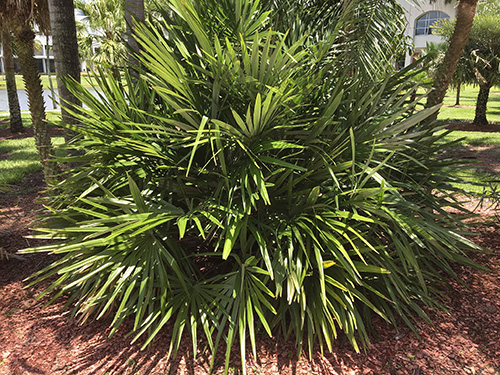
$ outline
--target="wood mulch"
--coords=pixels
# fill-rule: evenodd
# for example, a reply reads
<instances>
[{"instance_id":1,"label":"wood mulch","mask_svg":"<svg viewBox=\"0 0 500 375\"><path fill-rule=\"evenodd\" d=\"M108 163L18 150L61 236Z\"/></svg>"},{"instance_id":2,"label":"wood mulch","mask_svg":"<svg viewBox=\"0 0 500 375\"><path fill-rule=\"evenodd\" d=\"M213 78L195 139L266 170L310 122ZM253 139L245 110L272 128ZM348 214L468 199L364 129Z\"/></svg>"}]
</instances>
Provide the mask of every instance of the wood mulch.
<instances>
[{"instance_id":1,"label":"wood mulch","mask_svg":"<svg viewBox=\"0 0 500 375\"><path fill-rule=\"evenodd\" d=\"M468 122L453 122L447 125L447 129L463 131L480 132L500 132L500 123L490 123L487 125L476 125L472 123Z\"/></svg>"},{"instance_id":2,"label":"wood mulch","mask_svg":"<svg viewBox=\"0 0 500 375\"><path fill-rule=\"evenodd\" d=\"M248 374L358 374L389 375L500 374L500 228L499 211L496 207L484 206L477 210L481 218L472 224L475 242L490 249L491 253L470 253L472 259L488 268L489 273L454 265L460 281L449 279L450 289L443 290L449 308L447 312L426 310L433 321L433 326L421 321L417 323L418 336L403 325L397 328L377 319L373 321L375 328L371 345L364 353L355 353L346 341L339 337L333 352L322 355L316 350L311 361L306 354L297 359L294 343L280 338L261 337L258 342L258 358L248 360ZM81 325L70 317L70 310L64 306L64 300L44 308L46 297L39 300L35 298L43 289L43 285L27 288L25 278L51 262L55 257L43 254L30 254L19 260L0 261L0 375L43 374L128 374L132 375L187 374L207 374L209 357L203 351L193 360L189 339L183 340L177 359L167 361L169 333L168 329L146 350L140 351L140 343L130 344L130 338L125 337L128 331L125 326L109 339L109 320L95 321ZM0 192L0 246L10 253L38 243L26 237L35 214L42 206L36 201L43 193L41 173L27 177L21 184L7 193ZM235 347L230 373L240 373L240 359ZM223 373L223 347L216 358L216 373Z\"/></svg>"},{"instance_id":3,"label":"wood mulch","mask_svg":"<svg viewBox=\"0 0 500 375\"><path fill-rule=\"evenodd\" d=\"M0 141L8 139L19 139L29 137L33 137L33 127L25 127L23 132L12 133L8 127L0 127ZM60 136L64 135L62 128L57 127L53 126L49 126L49 134L54 137L55 136Z\"/></svg>"}]
</instances>

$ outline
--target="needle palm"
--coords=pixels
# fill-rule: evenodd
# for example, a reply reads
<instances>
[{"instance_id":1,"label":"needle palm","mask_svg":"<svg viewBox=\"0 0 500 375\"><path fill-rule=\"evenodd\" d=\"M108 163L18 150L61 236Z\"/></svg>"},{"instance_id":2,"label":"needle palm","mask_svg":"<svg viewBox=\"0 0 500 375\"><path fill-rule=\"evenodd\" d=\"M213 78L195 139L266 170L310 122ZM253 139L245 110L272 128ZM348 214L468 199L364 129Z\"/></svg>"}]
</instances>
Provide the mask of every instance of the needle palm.
<instances>
[{"instance_id":1,"label":"needle palm","mask_svg":"<svg viewBox=\"0 0 500 375\"><path fill-rule=\"evenodd\" d=\"M141 45L142 79L135 82L125 73L126 83L108 78L105 71L98 73L99 99L76 84L73 89L86 106L80 120L86 125L76 129L83 138L72 146L86 151L74 173L60 184L49 204L52 212L38 229L61 241L34 250L65 254L41 275L60 275L48 290L58 290L54 298L67 292L81 318L112 316L113 333L125 319L133 319L136 338L146 333L148 343L169 323L172 329L171 352L175 354L184 333L190 335L195 355L201 334L214 355L225 341L227 373L233 341L238 341L243 359L249 344L255 356L257 332L290 336L312 353L314 343L331 349L340 329L357 349L368 342L369 311L393 322L395 311L410 324L413 314L425 316L420 304L439 306L436 289L443 270L453 274L450 262L470 263L461 252L476 246L460 236L456 221L442 207L456 204L446 168L455 161L439 156L443 149L432 129L419 124L433 109L415 112L416 102L409 99L415 88L409 70L380 77L379 73L365 76L356 59L343 60L354 43L345 31L355 15L351 9L338 10L339 24L319 40L307 33L298 39L270 28L274 11L251 1L202 2L171 0L162 14L163 23L145 24L137 33Z\"/></svg>"}]
</instances>

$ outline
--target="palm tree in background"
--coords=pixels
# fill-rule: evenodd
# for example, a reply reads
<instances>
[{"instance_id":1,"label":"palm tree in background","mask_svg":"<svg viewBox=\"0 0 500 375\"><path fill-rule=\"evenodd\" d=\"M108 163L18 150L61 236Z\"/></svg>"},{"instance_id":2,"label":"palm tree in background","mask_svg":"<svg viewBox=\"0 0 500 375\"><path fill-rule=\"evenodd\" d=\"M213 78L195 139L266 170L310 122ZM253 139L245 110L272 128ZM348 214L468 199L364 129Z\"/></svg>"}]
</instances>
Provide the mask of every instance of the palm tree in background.
<instances>
[{"instance_id":1,"label":"palm tree in background","mask_svg":"<svg viewBox=\"0 0 500 375\"><path fill-rule=\"evenodd\" d=\"M85 32L81 32L81 38L79 42L81 46L81 51L87 51L87 55L83 56L85 61L104 65L112 68L113 74L117 77L119 73L119 68L122 67L127 56L126 48L123 37L126 31L124 4L124 0L97 0L89 2L82 0L76 0L74 4L76 8L82 11L87 18L85 22L81 26L86 28ZM92 45L96 41L100 47L94 53L92 49Z\"/></svg>"},{"instance_id":2,"label":"palm tree in background","mask_svg":"<svg viewBox=\"0 0 500 375\"><path fill-rule=\"evenodd\" d=\"M144 0L125 0L125 16L127 27L127 42L129 50L128 55L128 64L131 76L132 76L135 83L139 78L138 70L135 69L140 65L137 56L139 54L140 50L137 38L135 23L138 22L143 22L145 19L145 15Z\"/></svg>"},{"instance_id":3,"label":"palm tree in background","mask_svg":"<svg viewBox=\"0 0 500 375\"><path fill-rule=\"evenodd\" d=\"M76 28L76 22L74 16L74 5L73 0L48 0L50 15L51 29L53 40L54 57L57 76L58 93L61 99L61 107L62 119L65 123L72 124L77 124L77 121L72 117L65 107L78 106L82 104L67 88L62 79L69 78L80 83L80 66Z\"/></svg>"},{"instance_id":4,"label":"palm tree in background","mask_svg":"<svg viewBox=\"0 0 500 375\"><path fill-rule=\"evenodd\" d=\"M451 88L456 90L455 107L460 105L461 86L465 84L472 84L476 81L473 72L471 75L471 66L470 62L466 57L466 52L461 57L458 63L450 85ZM431 59L428 72L430 78L434 81L439 67L442 63L447 49L447 43L440 43L436 44L428 41L425 52L425 55ZM440 29L446 24L454 25L454 23L449 23L448 20L443 20L433 24L433 35L446 36L441 34ZM451 28L449 37L453 31Z\"/></svg>"},{"instance_id":5,"label":"palm tree in background","mask_svg":"<svg viewBox=\"0 0 500 375\"><path fill-rule=\"evenodd\" d=\"M436 79L434 80L433 89L428 96L426 106L431 107L442 103L447 90L452 80L461 56L468 41L476 10L478 0L459 0L456 10L456 25L452 37L450 38L449 45L442 63L436 73ZM437 111L429 118L432 119L437 119ZM446 0L447 3L453 0Z\"/></svg>"},{"instance_id":6,"label":"palm tree in background","mask_svg":"<svg viewBox=\"0 0 500 375\"><path fill-rule=\"evenodd\" d=\"M492 1L481 1L477 7L477 12L470 33L468 41L465 46L463 55L458 64L451 83L457 87L457 97L458 99L459 83L470 83L478 85L480 89L477 100L476 106L475 117L473 123L479 125L489 124L486 117L487 104L490 90L493 85L500 81L499 67L500 51L500 36L499 17L500 5ZM458 20L444 20L436 25L434 33L445 38L449 42L458 27Z\"/></svg>"},{"instance_id":7,"label":"palm tree in background","mask_svg":"<svg viewBox=\"0 0 500 375\"><path fill-rule=\"evenodd\" d=\"M135 33L133 29L134 20L141 21L145 20L145 15L144 0L125 0L125 16L127 27L127 34L128 36L127 41L130 47L134 52L139 53L139 47L136 39L134 36Z\"/></svg>"},{"instance_id":8,"label":"palm tree in background","mask_svg":"<svg viewBox=\"0 0 500 375\"><path fill-rule=\"evenodd\" d=\"M15 78L15 67L14 62L10 27L7 19L3 18L0 21L1 37L4 61L5 76L9 107L10 121L10 129L12 133L24 132L21 114Z\"/></svg>"},{"instance_id":9,"label":"palm tree in background","mask_svg":"<svg viewBox=\"0 0 500 375\"><path fill-rule=\"evenodd\" d=\"M45 180L50 181L54 179L57 171L57 165L53 158L53 151L47 123L41 81L34 56L34 41L35 37L34 26L35 22L39 31L46 34L50 28L48 5L46 0L2 0L0 3L0 15L5 19L10 20L10 26L13 33L17 49L18 60L22 73L28 98L36 146L41 159Z\"/></svg>"}]
</instances>

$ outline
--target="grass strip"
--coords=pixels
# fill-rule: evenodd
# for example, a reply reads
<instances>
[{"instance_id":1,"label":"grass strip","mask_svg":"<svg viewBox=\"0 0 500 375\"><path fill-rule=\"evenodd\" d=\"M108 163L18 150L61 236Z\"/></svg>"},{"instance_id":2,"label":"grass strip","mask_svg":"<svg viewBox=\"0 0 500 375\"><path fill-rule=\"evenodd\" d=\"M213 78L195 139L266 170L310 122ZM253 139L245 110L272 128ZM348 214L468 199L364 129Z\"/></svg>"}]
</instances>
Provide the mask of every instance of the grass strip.
<instances>
[{"instance_id":1,"label":"grass strip","mask_svg":"<svg viewBox=\"0 0 500 375\"><path fill-rule=\"evenodd\" d=\"M27 137L29 138L15 139L8 139L0 142L0 185L12 184L16 184L21 182L24 176L41 170L42 169L38 154L35 145L34 137ZM52 141L54 145L62 144L65 138L61 137L53 137Z\"/></svg>"}]
</instances>

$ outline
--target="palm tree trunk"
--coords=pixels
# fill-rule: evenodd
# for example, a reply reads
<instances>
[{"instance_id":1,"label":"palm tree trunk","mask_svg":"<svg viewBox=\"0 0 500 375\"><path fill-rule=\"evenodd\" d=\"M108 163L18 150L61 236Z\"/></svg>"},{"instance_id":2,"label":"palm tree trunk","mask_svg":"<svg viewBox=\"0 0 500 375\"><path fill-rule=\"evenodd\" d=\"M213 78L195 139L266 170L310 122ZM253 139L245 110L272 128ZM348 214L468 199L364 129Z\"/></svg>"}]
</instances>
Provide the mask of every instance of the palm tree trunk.
<instances>
[{"instance_id":1,"label":"palm tree trunk","mask_svg":"<svg viewBox=\"0 0 500 375\"><path fill-rule=\"evenodd\" d=\"M66 87L62 79L70 78L80 83L80 66L76 28L76 24L74 16L74 5L73 0L48 0L50 14L51 28L53 39L53 46L57 79L58 92L61 99L61 112L63 122L70 124L77 125L78 121L69 113L67 109L73 110L82 104Z\"/></svg>"},{"instance_id":2,"label":"palm tree trunk","mask_svg":"<svg viewBox=\"0 0 500 375\"><path fill-rule=\"evenodd\" d=\"M36 66L34 55L34 39L35 35L30 26L26 25L25 27L18 29L15 35L18 55L18 59L22 72L28 97L29 104L36 146L40 157L46 182L54 181L56 177L57 165L53 158L52 146L47 123L40 76Z\"/></svg>"},{"instance_id":3,"label":"palm tree trunk","mask_svg":"<svg viewBox=\"0 0 500 375\"><path fill-rule=\"evenodd\" d=\"M460 105L460 96L461 90L461 86L460 82L457 86L456 93L456 101L455 105L458 106Z\"/></svg>"},{"instance_id":4,"label":"palm tree trunk","mask_svg":"<svg viewBox=\"0 0 500 375\"><path fill-rule=\"evenodd\" d=\"M132 50L137 53L139 52L139 48L136 40L134 36L133 23L134 19L142 21L145 19L144 0L125 0L125 15L127 26L128 43Z\"/></svg>"},{"instance_id":5,"label":"palm tree trunk","mask_svg":"<svg viewBox=\"0 0 500 375\"><path fill-rule=\"evenodd\" d=\"M54 89L53 86L51 73L50 58L50 50L49 39L49 35L46 35L46 45L42 48L44 49L43 54L45 55L46 59L45 58L46 64L46 71L48 79L51 92L54 93ZM55 96L52 96L53 109L57 109L57 102Z\"/></svg>"},{"instance_id":6,"label":"palm tree trunk","mask_svg":"<svg viewBox=\"0 0 500 375\"><path fill-rule=\"evenodd\" d=\"M479 93L477 98L475 116L473 123L477 125L487 125L488 123L486 116L487 106L489 95L490 90L492 86L488 83L480 84L480 88Z\"/></svg>"},{"instance_id":7,"label":"palm tree trunk","mask_svg":"<svg viewBox=\"0 0 500 375\"><path fill-rule=\"evenodd\" d=\"M6 22L2 22L1 29L1 35L3 52L5 73L10 116L10 129L12 133L24 132L21 114L15 78L15 70L11 40L11 36L8 24Z\"/></svg>"},{"instance_id":8,"label":"palm tree trunk","mask_svg":"<svg viewBox=\"0 0 500 375\"><path fill-rule=\"evenodd\" d=\"M456 13L456 25L443 61L437 72L433 88L427 99L426 107L432 107L443 102L444 97L455 72L457 66L466 44L472 27L476 6L478 0L460 0ZM430 119L437 119L437 111Z\"/></svg>"},{"instance_id":9,"label":"palm tree trunk","mask_svg":"<svg viewBox=\"0 0 500 375\"><path fill-rule=\"evenodd\" d=\"M133 67L138 66L139 62L134 54L139 54L139 46L135 36L135 31L133 27L134 20L145 20L144 4L144 0L125 0L125 15L127 26L127 33L128 37L127 41L130 49L128 56L129 65L133 68L130 70L131 74L134 79L138 79L138 75L136 70Z\"/></svg>"}]
</instances>

